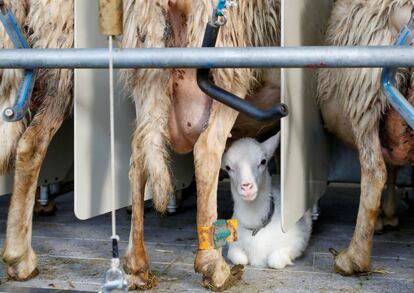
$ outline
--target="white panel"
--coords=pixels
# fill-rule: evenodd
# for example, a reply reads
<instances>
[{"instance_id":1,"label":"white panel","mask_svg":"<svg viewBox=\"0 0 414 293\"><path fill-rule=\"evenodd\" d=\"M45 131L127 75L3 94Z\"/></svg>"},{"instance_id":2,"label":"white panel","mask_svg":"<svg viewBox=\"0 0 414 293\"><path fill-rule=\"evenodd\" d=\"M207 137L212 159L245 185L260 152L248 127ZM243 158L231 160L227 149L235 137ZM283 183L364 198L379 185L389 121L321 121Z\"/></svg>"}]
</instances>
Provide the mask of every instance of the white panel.
<instances>
[{"instance_id":1,"label":"white panel","mask_svg":"<svg viewBox=\"0 0 414 293\"><path fill-rule=\"evenodd\" d=\"M282 182L281 186L282 194L282 227L285 232L295 224L312 205L323 193L326 186L328 149L324 132L315 100L316 84L316 71L311 69L283 69L282 74L282 98L289 107L290 113L288 117L283 119L281 125L282 129L281 160ZM282 5L282 46L309 46L322 44L322 37L329 14L332 1L326 0L283 0Z\"/></svg>"},{"instance_id":2,"label":"white panel","mask_svg":"<svg viewBox=\"0 0 414 293\"><path fill-rule=\"evenodd\" d=\"M75 73L75 164L75 214L80 219L86 219L110 211L110 152L109 145L110 141L109 124L109 101L108 70L84 69L77 69ZM120 95L121 90L118 85L116 88L115 107L116 151L117 208L123 207L130 204L130 192L128 176L128 169L130 153L130 144L135 116L134 104L130 100ZM105 37L100 35L98 29L98 0L76 0L75 5L75 47L82 48L107 47L108 43Z\"/></svg>"},{"instance_id":3,"label":"white panel","mask_svg":"<svg viewBox=\"0 0 414 293\"><path fill-rule=\"evenodd\" d=\"M75 214L80 219L87 219L110 211L111 205L110 197L109 122L108 70L81 69L75 71ZM131 151L131 141L135 118L135 108L132 100L123 96L120 84L117 82L115 95L116 168L117 180L116 207L121 208L129 205L131 200L128 174L129 162ZM102 47L107 47L108 43L105 37L100 35L98 29L98 0L75 0L75 46L79 48ZM188 187L193 178L193 166L191 155L187 156L173 155L172 159L174 163L172 169L175 176L175 187L180 188ZM150 198L150 193L147 189L146 199Z\"/></svg>"},{"instance_id":4,"label":"white panel","mask_svg":"<svg viewBox=\"0 0 414 293\"><path fill-rule=\"evenodd\" d=\"M2 175L4 176L0 176L0 196L12 193L13 183L13 176L11 175Z\"/></svg>"}]
</instances>

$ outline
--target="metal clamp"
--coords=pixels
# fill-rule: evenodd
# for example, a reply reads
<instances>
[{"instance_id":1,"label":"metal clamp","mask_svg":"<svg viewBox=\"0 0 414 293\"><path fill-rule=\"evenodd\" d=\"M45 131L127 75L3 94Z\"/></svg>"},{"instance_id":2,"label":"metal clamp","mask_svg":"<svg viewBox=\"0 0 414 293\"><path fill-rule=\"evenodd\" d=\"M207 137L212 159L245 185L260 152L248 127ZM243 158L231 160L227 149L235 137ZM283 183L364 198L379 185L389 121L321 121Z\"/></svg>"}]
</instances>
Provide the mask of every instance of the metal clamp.
<instances>
[{"instance_id":1,"label":"metal clamp","mask_svg":"<svg viewBox=\"0 0 414 293\"><path fill-rule=\"evenodd\" d=\"M397 83L395 79L396 72L396 68L384 68L382 73L381 82L382 88L385 95L388 101L391 105L403 118L412 129L414 129L414 108L404 96L400 92L397 87ZM414 11L413 9L410 21L401 30L394 45L397 46L410 46L410 45L414 38Z\"/></svg>"},{"instance_id":2,"label":"metal clamp","mask_svg":"<svg viewBox=\"0 0 414 293\"><path fill-rule=\"evenodd\" d=\"M235 8L239 6L238 5L237 0L218 0L218 4L217 4L216 8L213 9L213 13L212 22L217 26L223 26L227 24L228 20L228 18L225 11L231 8ZM214 0L212 0L213 4L214 7Z\"/></svg>"}]
</instances>

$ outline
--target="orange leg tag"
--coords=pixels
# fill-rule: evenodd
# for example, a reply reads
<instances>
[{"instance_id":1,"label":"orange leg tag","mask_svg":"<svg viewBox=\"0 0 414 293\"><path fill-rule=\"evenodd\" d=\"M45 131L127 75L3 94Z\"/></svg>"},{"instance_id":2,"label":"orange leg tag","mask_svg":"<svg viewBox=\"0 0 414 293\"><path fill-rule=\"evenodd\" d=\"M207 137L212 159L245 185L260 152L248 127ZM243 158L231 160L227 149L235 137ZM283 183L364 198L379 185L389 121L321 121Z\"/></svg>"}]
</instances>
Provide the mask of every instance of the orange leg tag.
<instances>
[{"instance_id":1,"label":"orange leg tag","mask_svg":"<svg viewBox=\"0 0 414 293\"><path fill-rule=\"evenodd\" d=\"M220 220L216 222L211 226L198 227L198 231L199 247L200 250L211 250L220 248L224 246L229 242L237 241L237 228L238 224L236 219L231 219L226 221L224 220Z\"/></svg>"}]
</instances>

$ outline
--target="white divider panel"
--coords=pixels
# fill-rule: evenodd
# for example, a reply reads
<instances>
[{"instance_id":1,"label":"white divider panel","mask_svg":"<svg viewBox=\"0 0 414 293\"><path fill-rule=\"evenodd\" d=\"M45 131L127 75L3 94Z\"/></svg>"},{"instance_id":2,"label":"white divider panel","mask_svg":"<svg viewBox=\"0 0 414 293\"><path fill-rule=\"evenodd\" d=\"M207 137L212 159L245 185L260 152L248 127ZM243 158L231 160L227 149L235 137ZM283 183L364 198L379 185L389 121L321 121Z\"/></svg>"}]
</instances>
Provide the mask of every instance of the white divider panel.
<instances>
[{"instance_id":1,"label":"white divider panel","mask_svg":"<svg viewBox=\"0 0 414 293\"><path fill-rule=\"evenodd\" d=\"M12 193L13 183L13 175L7 174L9 175L6 175L0 176L0 196Z\"/></svg>"},{"instance_id":2,"label":"white divider panel","mask_svg":"<svg viewBox=\"0 0 414 293\"><path fill-rule=\"evenodd\" d=\"M328 162L328 154L327 143L315 100L316 84L316 71L312 69L283 69L282 74L282 99L289 107L290 113L287 118L282 119L281 161L282 225L284 231L289 230L303 215L324 192L326 185ZM309 46L322 44L322 38L331 6L332 0L282 0L282 46Z\"/></svg>"},{"instance_id":3,"label":"white divider panel","mask_svg":"<svg viewBox=\"0 0 414 293\"><path fill-rule=\"evenodd\" d=\"M75 214L80 219L86 219L111 211L110 186L110 165L109 101L108 70L96 69L76 69L75 74L75 206ZM121 85L117 83L115 93L116 171L117 179L116 208L121 208L130 205L131 199L128 172L131 149L131 140L133 132L135 119L135 107L133 101L122 94ZM79 48L86 48L107 47L108 43L105 37L99 34L98 21L98 0L75 0L75 46ZM172 168L175 179L175 185L177 189L183 188L189 185L193 177L193 165L191 156L180 156L172 155L173 168ZM146 200L151 197L150 190L146 190Z\"/></svg>"},{"instance_id":4,"label":"white divider panel","mask_svg":"<svg viewBox=\"0 0 414 293\"><path fill-rule=\"evenodd\" d=\"M75 116L75 214L80 219L86 219L107 212L111 209L110 190L110 142L108 69L75 69L75 104L74 108ZM122 96L120 86L116 85L115 114L116 176L117 183L116 196L116 207L120 208L130 204L130 190L128 176L128 172L133 126L135 118L135 111L133 102L127 98ZM107 47L108 43L106 37L99 34L98 19L98 0L76 0L75 5L75 47L82 48Z\"/></svg>"}]
</instances>

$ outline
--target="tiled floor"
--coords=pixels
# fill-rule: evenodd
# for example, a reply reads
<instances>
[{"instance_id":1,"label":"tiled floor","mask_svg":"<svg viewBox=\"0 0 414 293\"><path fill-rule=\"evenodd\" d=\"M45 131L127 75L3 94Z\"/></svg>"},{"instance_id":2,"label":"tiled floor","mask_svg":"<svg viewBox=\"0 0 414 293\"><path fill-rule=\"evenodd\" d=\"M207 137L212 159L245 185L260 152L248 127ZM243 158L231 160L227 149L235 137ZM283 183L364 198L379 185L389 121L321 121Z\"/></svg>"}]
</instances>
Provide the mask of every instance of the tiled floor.
<instances>
[{"instance_id":1,"label":"tiled floor","mask_svg":"<svg viewBox=\"0 0 414 293\"><path fill-rule=\"evenodd\" d=\"M339 249L346 247L352 235L358 202L358 189L331 187L321 202L321 216L314 226L313 235L305 255L289 267L281 271L265 269L247 268L241 283L229 292L391 292L402 293L414 292L414 209L400 206L401 228L397 231L391 231L375 237L373 256L373 269L382 273L358 277L342 277L332 273L333 261L328 251L331 247ZM55 217L34 217L33 246L40 259L40 275L35 279L22 283L8 281L1 287L38 287L54 289L97 291L101 286L104 272L108 269L110 253L110 216L106 215L86 221L78 221L73 214L73 196L69 194L58 198L58 211ZM184 202L179 212L173 216L160 218L148 210L145 217L146 227L145 237L151 260L151 268L156 274L160 282L155 292L195 292L206 291L200 287L200 276L193 272L193 262L196 246L195 213L195 204L194 197L189 197ZM118 232L121 238L120 249L125 252L128 237L130 216L122 209L118 214ZM222 183L220 187L219 205L220 213L223 218L231 216L231 201L227 185ZM9 197L1 197L0 202L0 245L3 241L5 236L5 224ZM5 266L0 264L0 277L5 275Z\"/></svg>"}]
</instances>

